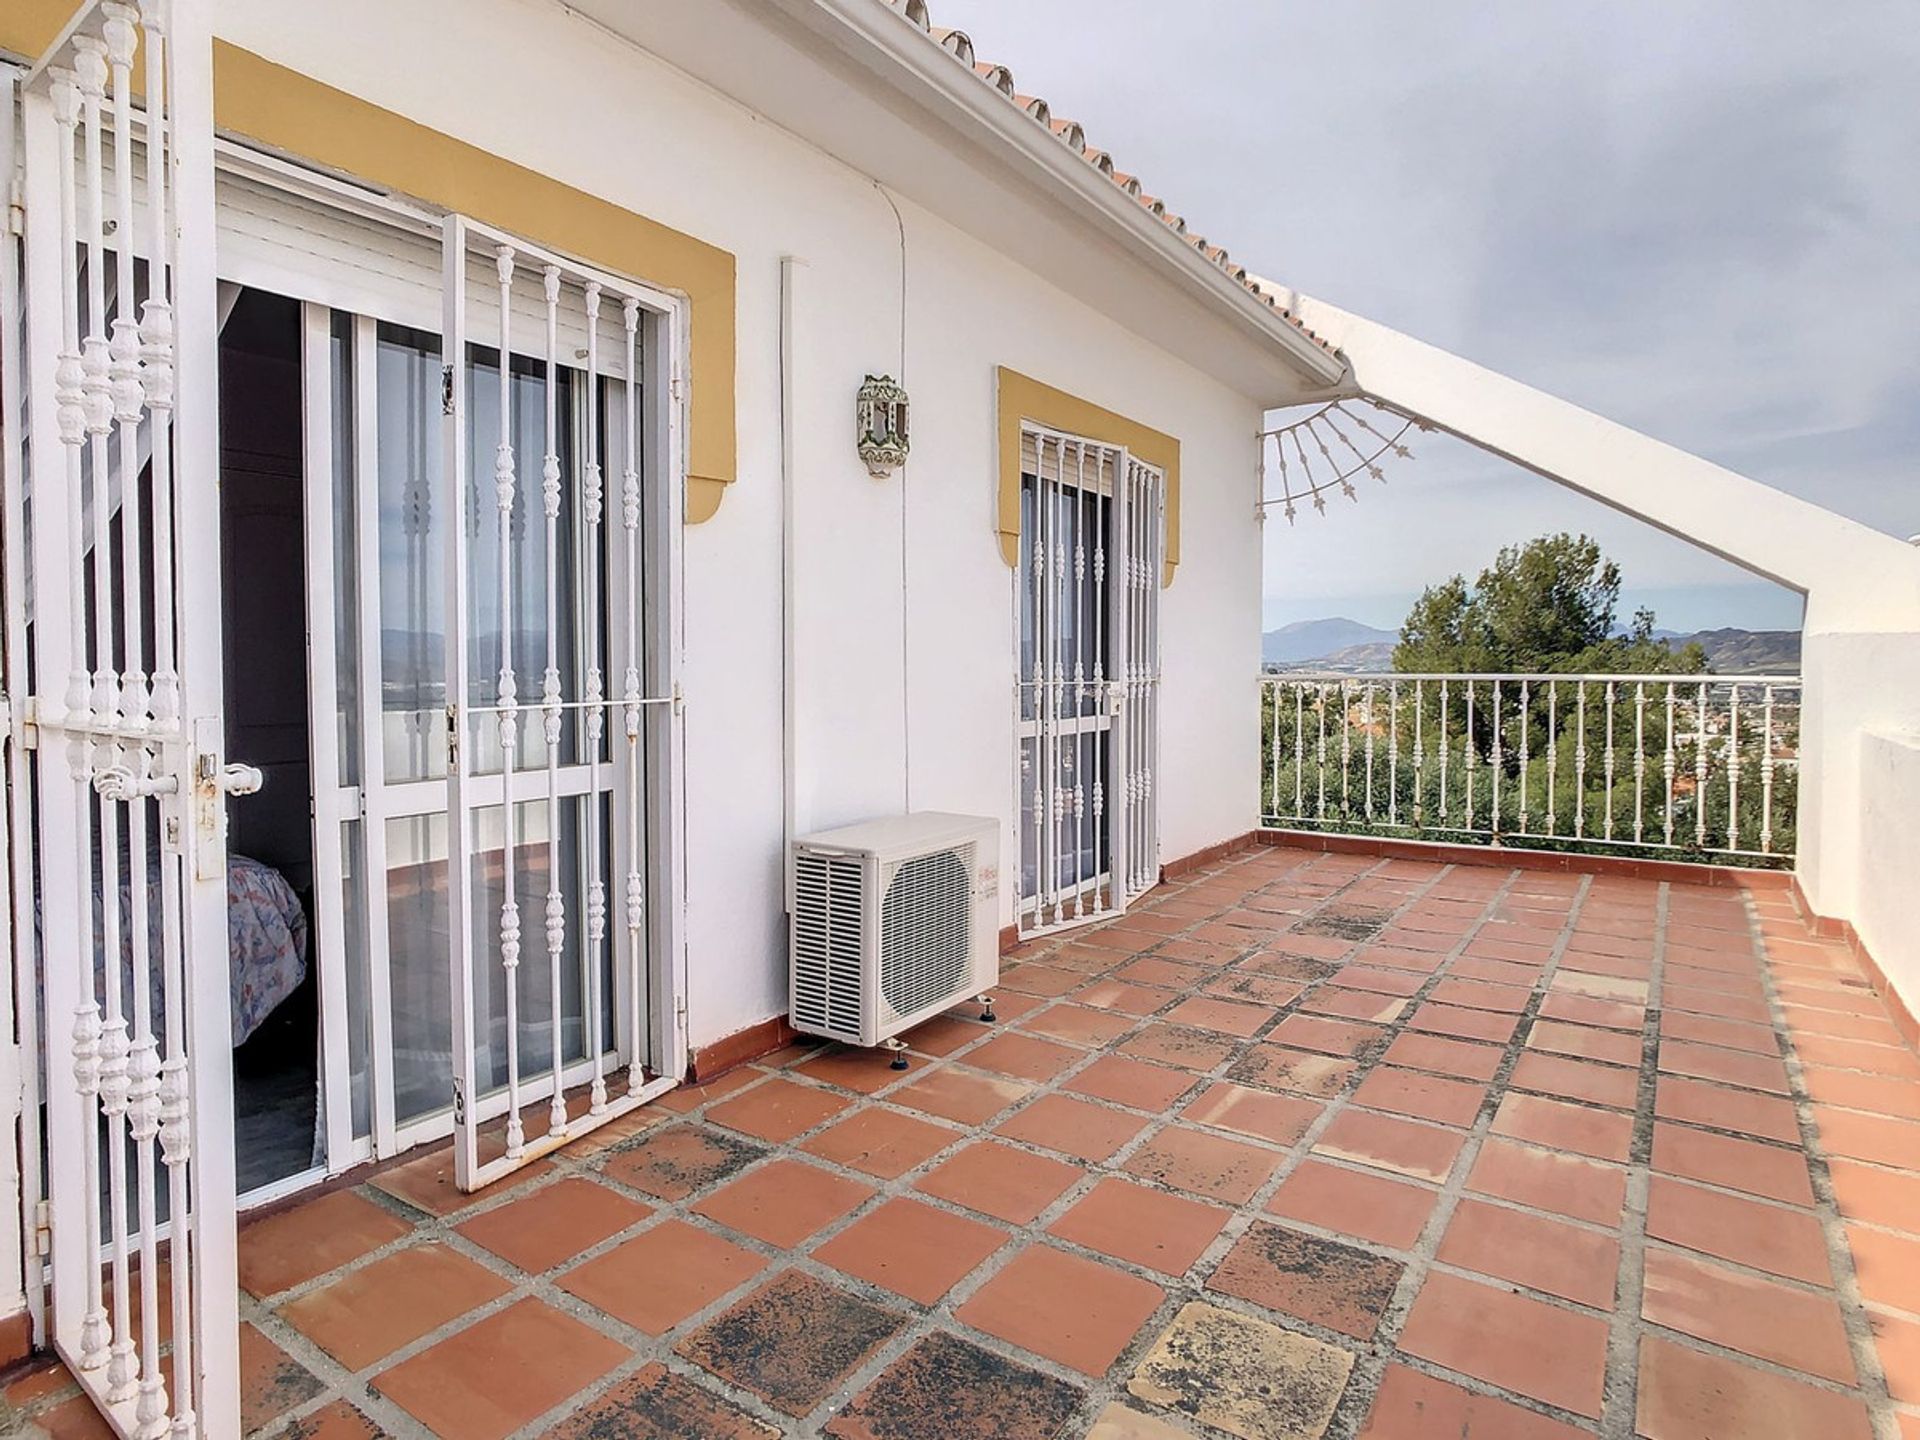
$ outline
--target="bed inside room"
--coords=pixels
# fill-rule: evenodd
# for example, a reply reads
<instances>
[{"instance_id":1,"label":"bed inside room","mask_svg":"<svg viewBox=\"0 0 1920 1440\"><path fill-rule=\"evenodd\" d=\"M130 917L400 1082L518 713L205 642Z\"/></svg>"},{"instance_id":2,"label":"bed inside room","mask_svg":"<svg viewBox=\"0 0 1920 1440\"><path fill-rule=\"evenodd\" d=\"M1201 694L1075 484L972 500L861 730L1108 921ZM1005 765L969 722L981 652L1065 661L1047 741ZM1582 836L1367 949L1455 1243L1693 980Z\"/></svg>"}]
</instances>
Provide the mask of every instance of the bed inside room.
<instances>
[{"instance_id":1,"label":"bed inside room","mask_svg":"<svg viewBox=\"0 0 1920 1440\"><path fill-rule=\"evenodd\" d=\"M263 788L229 804L229 898L238 1189L243 1196L325 1164L324 1128L320 1123L320 1017L312 919L315 900L304 543L300 306L293 300L253 288L223 286L220 361L222 567L227 755L262 771Z\"/></svg>"}]
</instances>

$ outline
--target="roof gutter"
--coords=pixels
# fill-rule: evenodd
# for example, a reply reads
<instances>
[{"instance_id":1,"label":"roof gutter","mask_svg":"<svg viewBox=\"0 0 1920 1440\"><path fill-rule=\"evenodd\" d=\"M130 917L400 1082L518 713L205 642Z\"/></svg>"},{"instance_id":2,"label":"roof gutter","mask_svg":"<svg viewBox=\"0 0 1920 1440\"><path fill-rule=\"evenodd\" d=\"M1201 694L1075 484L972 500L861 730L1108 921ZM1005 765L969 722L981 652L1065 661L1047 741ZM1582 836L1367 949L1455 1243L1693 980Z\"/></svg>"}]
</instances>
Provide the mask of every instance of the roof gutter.
<instances>
[{"instance_id":1,"label":"roof gutter","mask_svg":"<svg viewBox=\"0 0 1920 1440\"><path fill-rule=\"evenodd\" d=\"M1087 220L1110 232L1129 252L1160 265L1203 306L1275 346L1302 375L1328 388L1341 384L1350 374L1343 358L1321 346L1277 309L1267 305L1053 134L952 57L919 26L884 0L771 0L811 30L955 126L1003 154L1013 169L1058 195Z\"/></svg>"}]
</instances>

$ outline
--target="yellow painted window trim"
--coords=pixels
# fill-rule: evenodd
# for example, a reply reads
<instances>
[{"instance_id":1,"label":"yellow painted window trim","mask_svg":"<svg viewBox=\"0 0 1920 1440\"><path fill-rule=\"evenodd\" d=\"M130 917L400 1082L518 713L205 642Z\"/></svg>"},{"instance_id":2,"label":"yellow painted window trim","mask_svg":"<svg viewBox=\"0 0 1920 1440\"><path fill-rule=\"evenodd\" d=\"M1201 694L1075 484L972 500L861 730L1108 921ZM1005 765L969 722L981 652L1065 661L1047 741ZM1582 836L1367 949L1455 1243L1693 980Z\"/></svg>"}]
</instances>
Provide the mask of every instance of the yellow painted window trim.
<instances>
[{"instance_id":1,"label":"yellow painted window trim","mask_svg":"<svg viewBox=\"0 0 1920 1440\"><path fill-rule=\"evenodd\" d=\"M1021 426L1025 421L1106 444L1119 446L1162 471L1165 480L1166 544L1162 586L1171 585L1180 556L1180 442L1175 438L1004 366L996 370L996 399L999 451L997 526L1002 557L1011 568L1019 564L1021 532Z\"/></svg>"},{"instance_id":2,"label":"yellow painted window trim","mask_svg":"<svg viewBox=\"0 0 1920 1440\"><path fill-rule=\"evenodd\" d=\"M687 522L710 519L737 473L736 366L736 261L732 254L217 39L214 45L214 117L221 132L485 222L551 249L688 297L690 309ZM0 50L35 57L53 42L73 12L76 0L0 0Z\"/></svg>"}]
</instances>

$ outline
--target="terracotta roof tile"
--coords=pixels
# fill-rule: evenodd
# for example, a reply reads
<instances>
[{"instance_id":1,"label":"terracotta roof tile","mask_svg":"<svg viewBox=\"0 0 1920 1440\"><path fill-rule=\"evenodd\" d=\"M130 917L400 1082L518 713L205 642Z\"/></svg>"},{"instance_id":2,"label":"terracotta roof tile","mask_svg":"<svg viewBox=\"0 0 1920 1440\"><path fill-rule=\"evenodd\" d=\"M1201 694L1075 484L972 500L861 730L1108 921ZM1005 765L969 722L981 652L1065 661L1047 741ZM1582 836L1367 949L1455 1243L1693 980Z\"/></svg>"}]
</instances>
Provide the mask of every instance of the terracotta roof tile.
<instances>
[{"instance_id":1,"label":"terracotta roof tile","mask_svg":"<svg viewBox=\"0 0 1920 1440\"><path fill-rule=\"evenodd\" d=\"M1312 332L1245 268L1232 262L1226 250L1189 231L1184 218L1168 211L1163 200L1142 191L1138 177L1116 169L1108 152L1089 147L1084 130L1077 121L1053 118L1046 99L1019 93L1009 68L977 60L971 39L964 31L932 28L925 0L878 0L929 34L929 39L975 73L1109 179L1182 236L1248 290L1324 350L1334 354L1333 347Z\"/></svg>"}]
</instances>

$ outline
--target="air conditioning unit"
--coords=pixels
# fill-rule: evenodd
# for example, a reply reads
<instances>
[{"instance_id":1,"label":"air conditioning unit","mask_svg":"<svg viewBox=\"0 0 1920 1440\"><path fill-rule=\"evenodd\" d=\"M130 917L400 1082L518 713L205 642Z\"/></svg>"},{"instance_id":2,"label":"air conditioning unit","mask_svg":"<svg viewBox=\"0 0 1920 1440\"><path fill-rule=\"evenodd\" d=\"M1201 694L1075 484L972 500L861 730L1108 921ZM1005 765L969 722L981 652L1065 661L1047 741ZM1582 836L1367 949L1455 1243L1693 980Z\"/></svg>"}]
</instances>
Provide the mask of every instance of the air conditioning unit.
<instances>
[{"instance_id":1,"label":"air conditioning unit","mask_svg":"<svg viewBox=\"0 0 1920 1440\"><path fill-rule=\"evenodd\" d=\"M998 982L999 823L993 819L927 812L881 819L797 838L791 866L790 925L790 1023L798 1031L861 1046L877 1046L960 1001L983 995Z\"/></svg>"}]
</instances>

